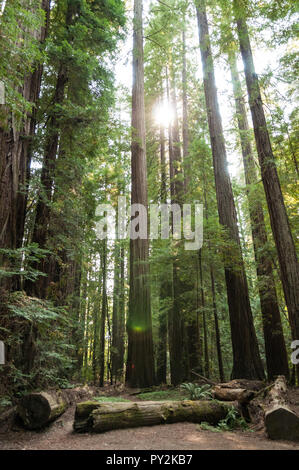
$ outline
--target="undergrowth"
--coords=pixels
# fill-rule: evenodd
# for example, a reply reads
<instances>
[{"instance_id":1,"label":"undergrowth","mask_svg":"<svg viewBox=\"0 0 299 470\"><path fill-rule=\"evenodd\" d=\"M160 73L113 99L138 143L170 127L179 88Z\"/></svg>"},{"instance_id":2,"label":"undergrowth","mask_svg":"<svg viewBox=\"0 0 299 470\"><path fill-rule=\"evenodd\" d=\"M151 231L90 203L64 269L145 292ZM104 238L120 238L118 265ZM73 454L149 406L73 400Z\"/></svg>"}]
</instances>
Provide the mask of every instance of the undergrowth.
<instances>
[{"instance_id":1,"label":"undergrowth","mask_svg":"<svg viewBox=\"0 0 299 470\"><path fill-rule=\"evenodd\" d=\"M181 386L181 390L188 393L190 401L191 400L196 400L211 399L212 397L211 390L211 386L207 384L200 386L194 383L183 383Z\"/></svg>"},{"instance_id":2,"label":"undergrowth","mask_svg":"<svg viewBox=\"0 0 299 470\"><path fill-rule=\"evenodd\" d=\"M199 425L197 427L198 430L207 430L215 432L221 432L228 431L239 430L243 431L248 430L248 425L243 417L240 416L238 411L235 408L231 407L228 412L225 418L219 421L216 427L206 422L203 422Z\"/></svg>"}]
</instances>

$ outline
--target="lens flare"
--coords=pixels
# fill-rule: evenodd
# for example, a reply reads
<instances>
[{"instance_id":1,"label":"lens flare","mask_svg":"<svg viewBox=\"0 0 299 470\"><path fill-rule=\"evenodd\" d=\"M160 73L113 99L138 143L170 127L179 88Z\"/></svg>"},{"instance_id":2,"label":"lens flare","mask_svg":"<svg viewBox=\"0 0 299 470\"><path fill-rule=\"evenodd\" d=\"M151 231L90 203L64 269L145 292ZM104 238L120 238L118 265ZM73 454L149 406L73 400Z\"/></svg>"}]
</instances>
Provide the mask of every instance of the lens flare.
<instances>
[{"instance_id":1,"label":"lens flare","mask_svg":"<svg viewBox=\"0 0 299 470\"><path fill-rule=\"evenodd\" d=\"M161 126L167 127L173 122L174 116L174 112L173 108L170 104L170 103L166 101L164 102L159 104L155 107L154 112L154 117L156 124L160 125Z\"/></svg>"}]
</instances>

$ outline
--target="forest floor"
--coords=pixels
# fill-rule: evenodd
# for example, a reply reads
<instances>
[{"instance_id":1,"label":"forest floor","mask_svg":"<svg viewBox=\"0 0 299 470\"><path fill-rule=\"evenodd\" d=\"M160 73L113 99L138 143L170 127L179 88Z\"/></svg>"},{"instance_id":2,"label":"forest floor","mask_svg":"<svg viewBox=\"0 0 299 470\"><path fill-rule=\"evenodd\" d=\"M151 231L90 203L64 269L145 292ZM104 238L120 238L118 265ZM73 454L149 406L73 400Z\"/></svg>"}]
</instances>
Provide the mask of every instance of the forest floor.
<instances>
[{"instance_id":1,"label":"forest floor","mask_svg":"<svg viewBox=\"0 0 299 470\"><path fill-rule=\"evenodd\" d=\"M215 432L208 430L200 430L197 424L187 423L180 423L111 431L103 434L78 434L73 432L73 426L75 406L72 406L56 421L40 432L26 431L15 425L10 429L4 427L0 428L0 450L299 450L299 444L287 441L272 441L267 438L263 430L256 430ZM121 394L120 397L135 401L141 400L136 396Z\"/></svg>"}]
</instances>

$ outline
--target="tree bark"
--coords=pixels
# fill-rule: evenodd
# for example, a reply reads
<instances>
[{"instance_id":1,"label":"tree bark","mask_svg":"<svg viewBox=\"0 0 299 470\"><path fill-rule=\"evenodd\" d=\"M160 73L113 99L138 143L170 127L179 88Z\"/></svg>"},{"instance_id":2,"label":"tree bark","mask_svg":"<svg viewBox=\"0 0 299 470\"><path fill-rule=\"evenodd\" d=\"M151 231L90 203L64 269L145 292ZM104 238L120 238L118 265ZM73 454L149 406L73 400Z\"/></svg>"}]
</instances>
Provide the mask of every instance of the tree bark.
<instances>
[{"instance_id":1,"label":"tree bark","mask_svg":"<svg viewBox=\"0 0 299 470\"><path fill-rule=\"evenodd\" d=\"M112 324L112 349L111 353L112 369L112 381L116 382L119 376L118 365L118 358L119 350L118 352L119 342L119 333L120 335L119 326L119 319L120 285L120 271L119 267L120 263L120 247L117 241L115 241L114 254L114 274L113 297Z\"/></svg>"},{"instance_id":2,"label":"tree bark","mask_svg":"<svg viewBox=\"0 0 299 470\"><path fill-rule=\"evenodd\" d=\"M234 0L234 11L238 32L241 53L243 61L247 87L250 108L253 122L256 145L261 169L262 179L266 196L270 218L271 226L277 250L285 299L288 310L293 340L299 339L299 270L295 247L284 202L272 148L266 121L260 89L258 77L255 71L254 63L246 21L246 13L239 0ZM299 366L297 366L297 375L299 381Z\"/></svg>"},{"instance_id":3,"label":"tree bark","mask_svg":"<svg viewBox=\"0 0 299 470\"><path fill-rule=\"evenodd\" d=\"M148 239L134 239L130 239L130 285L129 310L127 326L128 336L128 353L126 377L127 382L133 387L142 387L154 385L155 379L152 332L149 268L149 244ZM148 206L145 128L144 85L144 63L143 38L142 0L134 0L134 28L133 51L133 79L132 102L132 147L131 151L132 191L131 204L142 204L147 210Z\"/></svg>"},{"instance_id":4,"label":"tree bark","mask_svg":"<svg viewBox=\"0 0 299 470\"><path fill-rule=\"evenodd\" d=\"M230 178L228 173L226 151L217 96L217 92L209 34L205 0L200 0L196 3L199 31L200 45L204 82L204 87L208 119L212 150L218 209L220 223L227 229L232 245L232 256L236 258L238 267L233 269L229 266L225 265L225 273L231 328L233 355L233 366L232 377L257 378L263 378L264 373L257 342L249 299L248 286L241 250L237 222L237 217Z\"/></svg>"},{"instance_id":5,"label":"tree bark","mask_svg":"<svg viewBox=\"0 0 299 470\"><path fill-rule=\"evenodd\" d=\"M182 296L184 289L179 276L179 262L176 258L172 263L172 272L173 283L172 292L173 302L172 307L169 311L169 340L170 366L171 384L176 385L181 384L188 374L186 363L186 353L184 341L185 333L185 324L183 316L182 301ZM183 183L181 163L181 154L179 128L177 112L177 106L173 72L171 69L170 77L167 77L167 89L168 101L171 102L174 112L174 116L173 123L169 125L169 161L170 191L171 203L181 205L184 190ZM174 233L174 226L172 222L172 233Z\"/></svg>"},{"instance_id":6,"label":"tree bark","mask_svg":"<svg viewBox=\"0 0 299 470\"><path fill-rule=\"evenodd\" d=\"M99 386L102 387L104 386L105 370L105 350L106 338L105 334L106 326L106 319L108 315L107 294L107 242L106 238L103 242L102 267L102 304L100 326L100 346L99 361L100 369Z\"/></svg>"},{"instance_id":7,"label":"tree bark","mask_svg":"<svg viewBox=\"0 0 299 470\"><path fill-rule=\"evenodd\" d=\"M208 335L206 317L205 304L205 300L203 282L202 261L202 252L200 249L198 253L199 259L199 263L200 283L201 299L202 315L203 323L204 345L204 367L205 377L210 378L209 356L208 339Z\"/></svg>"},{"instance_id":8,"label":"tree bark","mask_svg":"<svg viewBox=\"0 0 299 470\"><path fill-rule=\"evenodd\" d=\"M167 378L167 350L168 330L167 326L169 310L168 304L172 296L172 287L171 278L163 271L160 278L160 301L159 324L159 334L157 348L156 372L157 384L166 384ZM160 127L160 157L161 179L160 200L162 204L167 204L167 185L166 162L165 139L165 131L162 124ZM163 83L161 86L161 104L163 101Z\"/></svg>"},{"instance_id":9,"label":"tree bark","mask_svg":"<svg viewBox=\"0 0 299 470\"><path fill-rule=\"evenodd\" d=\"M121 380L123 379L124 371L125 342L125 333L126 311L125 286L125 249L122 245L120 253L120 291L119 306L118 327L119 331L118 338L118 356L117 377Z\"/></svg>"},{"instance_id":10,"label":"tree bark","mask_svg":"<svg viewBox=\"0 0 299 470\"><path fill-rule=\"evenodd\" d=\"M268 378L272 379L276 376L281 374L289 377L288 359L283 332L271 260L266 251L268 240L265 223L262 203L251 186L257 184L257 178L253 153L249 135L249 128L244 99L243 100L242 88L238 72L235 53L231 50L228 54L232 80L241 145L248 199L253 243L257 269L257 273L263 323Z\"/></svg>"}]
</instances>

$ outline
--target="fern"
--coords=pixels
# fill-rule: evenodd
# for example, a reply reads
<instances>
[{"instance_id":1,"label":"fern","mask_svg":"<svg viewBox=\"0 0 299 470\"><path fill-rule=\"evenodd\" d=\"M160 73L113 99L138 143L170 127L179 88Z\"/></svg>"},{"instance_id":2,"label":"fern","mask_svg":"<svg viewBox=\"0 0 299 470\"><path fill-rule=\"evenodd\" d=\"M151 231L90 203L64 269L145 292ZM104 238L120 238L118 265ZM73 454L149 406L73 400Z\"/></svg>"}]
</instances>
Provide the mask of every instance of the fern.
<instances>
[{"instance_id":1,"label":"fern","mask_svg":"<svg viewBox=\"0 0 299 470\"><path fill-rule=\"evenodd\" d=\"M207 384L202 386L201 387L193 383L184 383L181 385L181 389L185 391L189 394L190 400L210 399L212 397L211 393L211 389L210 385Z\"/></svg>"},{"instance_id":2,"label":"fern","mask_svg":"<svg viewBox=\"0 0 299 470\"><path fill-rule=\"evenodd\" d=\"M224 419L220 420L217 426L213 426L206 422L202 422L197 428L199 430L207 430L215 432L231 431L237 429L245 430L249 428L244 418L240 416L238 411L234 407L230 407L227 414Z\"/></svg>"}]
</instances>

